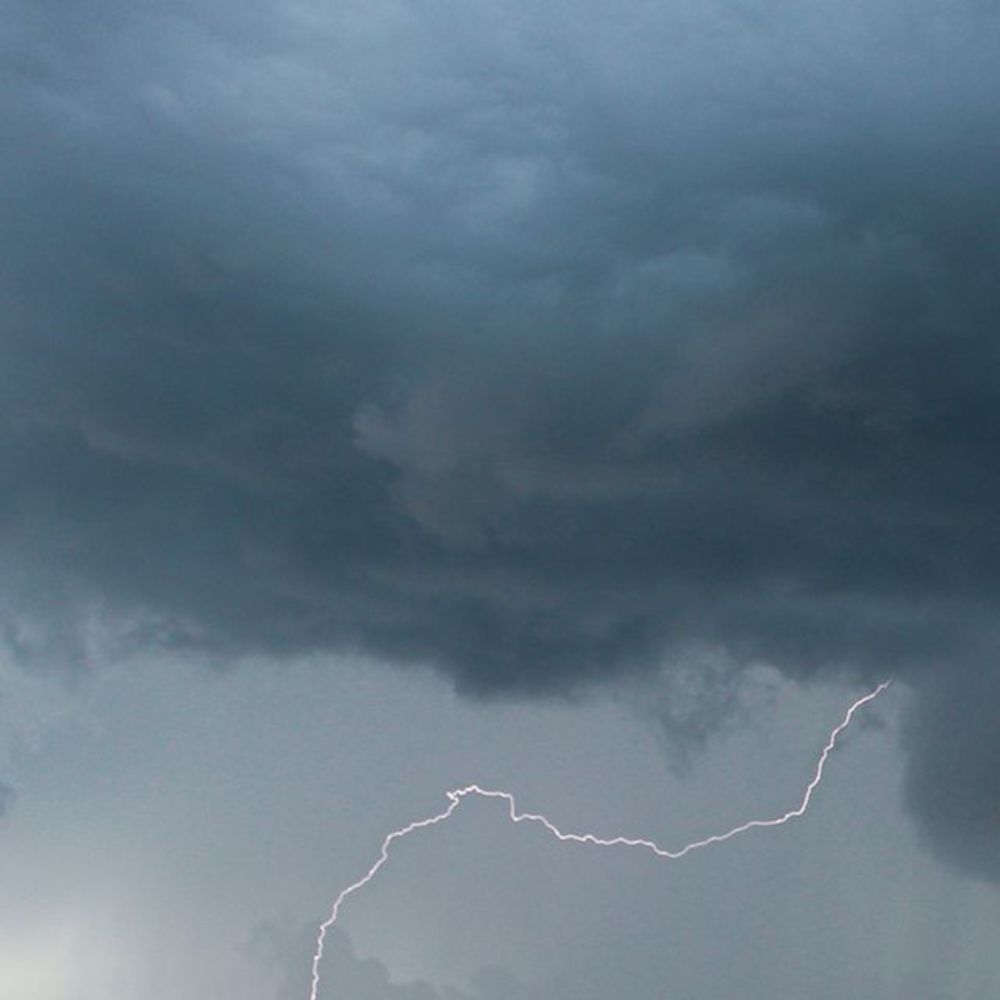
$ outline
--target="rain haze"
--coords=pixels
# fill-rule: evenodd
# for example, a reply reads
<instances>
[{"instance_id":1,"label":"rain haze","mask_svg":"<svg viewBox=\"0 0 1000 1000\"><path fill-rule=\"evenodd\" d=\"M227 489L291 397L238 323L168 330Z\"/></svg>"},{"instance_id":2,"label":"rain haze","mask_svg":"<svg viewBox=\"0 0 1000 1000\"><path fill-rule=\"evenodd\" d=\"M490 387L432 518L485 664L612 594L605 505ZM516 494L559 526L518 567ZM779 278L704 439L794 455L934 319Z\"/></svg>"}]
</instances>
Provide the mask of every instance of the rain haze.
<instances>
[{"instance_id":1,"label":"rain haze","mask_svg":"<svg viewBox=\"0 0 1000 1000\"><path fill-rule=\"evenodd\" d=\"M796 807L831 731L858 696L893 681L845 730L805 816L668 862L644 852L559 844L537 827L510 824L501 802L467 801L447 823L398 842L378 878L350 899L328 937L319 1000L708 1000L775 997L982 1000L1000 995L1000 338L1000 14L983 2L553 2L60 2L11 0L4 12L0 442L0 996L7 1000L308 1000L317 928L337 894L370 868L388 831L444 809L446 790L474 782L508 791L567 830L650 838L669 848Z\"/></svg>"}]
</instances>

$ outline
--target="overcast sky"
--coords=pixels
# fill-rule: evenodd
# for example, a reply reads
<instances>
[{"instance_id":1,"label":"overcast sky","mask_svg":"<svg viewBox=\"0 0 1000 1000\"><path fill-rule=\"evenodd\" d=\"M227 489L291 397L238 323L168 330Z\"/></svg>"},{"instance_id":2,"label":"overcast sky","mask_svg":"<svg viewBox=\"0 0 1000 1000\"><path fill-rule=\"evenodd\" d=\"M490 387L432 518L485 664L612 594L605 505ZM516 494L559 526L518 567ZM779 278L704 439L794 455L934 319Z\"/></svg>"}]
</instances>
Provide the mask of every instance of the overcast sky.
<instances>
[{"instance_id":1,"label":"overcast sky","mask_svg":"<svg viewBox=\"0 0 1000 1000\"><path fill-rule=\"evenodd\" d=\"M363 3L13 0L4 6L0 426L0 995L17 1000L307 999L312 939L336 892L367 869L389 829L444 807L443 791L473 779L505 787L567 828L651 836L668 846L797 804L827 735L852 699L889 676L897 682L844 736L812 813L674 864L551 844L481 801L405 847L331 934L323 1000L565 1000L800 996L977 1000L1000 992L1000 634L1000 346L994 328L1000 292L1000 16L982 2L547 3L432 0Z\"/></svg>"}]
</instances>

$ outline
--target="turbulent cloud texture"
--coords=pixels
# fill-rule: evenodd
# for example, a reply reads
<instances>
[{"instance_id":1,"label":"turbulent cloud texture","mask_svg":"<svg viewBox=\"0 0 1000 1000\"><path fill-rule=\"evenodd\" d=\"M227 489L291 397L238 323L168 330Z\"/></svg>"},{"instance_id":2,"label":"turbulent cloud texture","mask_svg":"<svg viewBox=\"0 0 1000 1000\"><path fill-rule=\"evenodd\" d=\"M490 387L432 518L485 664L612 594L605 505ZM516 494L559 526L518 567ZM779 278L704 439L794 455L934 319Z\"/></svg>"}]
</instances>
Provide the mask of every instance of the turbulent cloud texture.
<instances>
[{"instance_id":1,"label":"turbulent cloud texture","mask_svg":"<svg viewBox=\"0 0 1000 1000\"><path fill-rule=\"evenodd\" d=\"M916 690L909 797L932 843L970 872L1000 878L996 769L998 539L1000 393L995 325L1000 217L996 15L977 4L657 5L393 4L118 4L13 4L5 56L4 303L0 457L5 644L26 660L85 662L99 621L132 640L234 655L353 647L438 668L474 694L556 692L660 664L694 643L722 648L739 663L765 658L790 675L899 676Z\"/></svg>"},{"instance_id":2,"label":"turbulent cloud texture","mask_svg":"<svg viewBox=\"0 0 1000 1000\"><path fill-rule=\"evenodd\" d=\"M336 927L329 933L326 966L336 970L338 991L343 995L360 1000L535 1000L539 992L523 985L504 969L490 965L472 976L471 993L453 986L445 986L438 989L423 981L396 983L391 980L388 968L377 958L359 958L355 953L349 937ZM315 930L311 927L291 941L279 928L267 925L258 928L253 945L253 952L281 970L283 974L278 993L279 1000L296 1000L309 991L308 969L303 975L301 957L315 945Z\"/></svg>"}]
</instances>

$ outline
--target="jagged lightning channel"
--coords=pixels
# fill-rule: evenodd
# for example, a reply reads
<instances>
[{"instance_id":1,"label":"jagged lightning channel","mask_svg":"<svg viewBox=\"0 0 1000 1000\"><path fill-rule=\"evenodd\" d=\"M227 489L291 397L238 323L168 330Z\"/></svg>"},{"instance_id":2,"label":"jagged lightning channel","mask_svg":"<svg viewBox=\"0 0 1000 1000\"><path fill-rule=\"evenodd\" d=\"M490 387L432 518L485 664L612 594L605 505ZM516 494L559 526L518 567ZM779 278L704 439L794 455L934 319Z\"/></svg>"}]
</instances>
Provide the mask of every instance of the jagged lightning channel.
<instances>
[{"instance_id":1,"label":"jagged lightning channel","mask_svg":"<svg viewBox=\"0 0 1000 1000\"><path fill-rule=\"evenodd\" d=\"M503 800L507 803L509 819L515 824L526 822L539 824L559 841L608 847L644 848L663 860L677 860L692 852L733 838L752 829L779 826L804 815L808 809L815 791L822 781L828 757L836 746L839 736L850 724L857 711L875 699L890 686L891 681L885 681L852 703L837 726L832 730L820 755L813 774L798 805L778 817L749 820L727 831L693 841L675 850L668 850L647 839L620 836L606 838L590 833L565 833L542 814L518 811L514 795L508 791L485 789L475 783L447 791L448 807L437 814L411 822L387 835L382 843L379 856L363 876L342 890L334 900L329 916L319 927L312 964L311 1000L318 1000L320 981L319 967L323 957L326 934L338 919L342 906L349 897L369 883L387 861L392 844L418 830L439 824L451 817L464 799L471 796Z\"/></svg>"}]
</instances>

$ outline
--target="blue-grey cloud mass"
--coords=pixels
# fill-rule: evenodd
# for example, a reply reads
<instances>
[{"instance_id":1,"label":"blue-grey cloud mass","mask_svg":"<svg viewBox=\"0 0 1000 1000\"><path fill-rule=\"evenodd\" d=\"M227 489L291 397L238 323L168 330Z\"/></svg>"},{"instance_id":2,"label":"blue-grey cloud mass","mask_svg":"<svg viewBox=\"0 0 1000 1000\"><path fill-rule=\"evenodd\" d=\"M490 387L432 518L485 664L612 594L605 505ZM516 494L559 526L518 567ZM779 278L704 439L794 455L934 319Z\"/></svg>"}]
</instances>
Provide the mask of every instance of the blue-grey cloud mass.
<instances>
[{"instance_id":1,"label":"blue-grey cloud mass","mask_svg":"<svg viewBox=\"0 0 1000 1000\"><path fill-rule=\"evenodd\" d=\"M909 731L908 801L930 846L967 872L1000 879L998 678L1000 354L994 330L1000 281L999 17L982 3L659 4L387 3L34 3L9 4L3 60L3 393L0 397L0 523L4 643L25 663L87 665L97 619L123 643L208 652L222 664L246 654L356 650L441 671L471 695L555 695L657 668L693 644L723 648L736 666L764 659L792 677L900 678L918 694Z\"/></svg>"}]
</instances>

